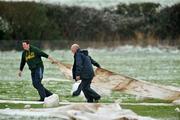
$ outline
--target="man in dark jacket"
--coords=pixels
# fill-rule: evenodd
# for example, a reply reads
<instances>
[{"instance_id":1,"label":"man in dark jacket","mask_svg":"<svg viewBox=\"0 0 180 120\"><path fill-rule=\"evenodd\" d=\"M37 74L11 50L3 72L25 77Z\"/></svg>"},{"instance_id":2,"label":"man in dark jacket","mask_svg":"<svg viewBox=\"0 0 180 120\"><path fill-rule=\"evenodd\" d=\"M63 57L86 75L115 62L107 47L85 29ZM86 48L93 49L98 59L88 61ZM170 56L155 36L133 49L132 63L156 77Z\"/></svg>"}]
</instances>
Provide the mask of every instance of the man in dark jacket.
<instances>
[{"instance_id":1,"label":"man in dark jacket","mask_svg":"<svg viewBox=\"0 0 180 120\"><path fill-rule=\"evenodd\" d=\"M38 101L44 101L44 98L49 96L53 94L43 86L41 82L43 77L44 66L41 58L42 57L48 58L52 63L55 63L55 61L48 55L39 49L31 45L30 44L28 40L26 40L22 42L22 46L24 50L22 54L20 66L19 73L19 77L21 77L23 69L26 63L28 64L29 68L31 71L32 83L34 87L35 88L36 88L40 96L40 100Z\"/></svg>"},{"instance_id":2,"label":"man in dark jacket","mask_svg":"<svg viewBox=\"0 0 180 120\"><path fill-rule=\"evenodd\" d=\"M97 66L95 67L100 68L99 62L98 64L95 60L94 60L88 55L88 51L86 50L81 50L80 52L89 57L91 61L92 65ZM79 96L81 92L82 88L82 84L79 85L77 90L73 92L72 96Z\"/></svg>"},{"instance_id":3,"label":"man in dark jacket","mask_svg":"<svg viewBox=\"0 0 180 120\"><path fill-rule=\"evenodd\" d=\"M100 65L96 62L89 56L88 56L87 52L86 54L81 51L79 45L75 44L74 43L71 47L71 50L74 55L74 62L72 71L73 77L76 81L81 79L81 82L78 88L79 91L81 91L81 88L87 100L87 102L91 102L98 101L100 99L100 95L98 94L92 89L90 87L91 82L94 76L94 71L92 66L93 62L96 66L100 67Z\"/></svg>"}]
</instances>

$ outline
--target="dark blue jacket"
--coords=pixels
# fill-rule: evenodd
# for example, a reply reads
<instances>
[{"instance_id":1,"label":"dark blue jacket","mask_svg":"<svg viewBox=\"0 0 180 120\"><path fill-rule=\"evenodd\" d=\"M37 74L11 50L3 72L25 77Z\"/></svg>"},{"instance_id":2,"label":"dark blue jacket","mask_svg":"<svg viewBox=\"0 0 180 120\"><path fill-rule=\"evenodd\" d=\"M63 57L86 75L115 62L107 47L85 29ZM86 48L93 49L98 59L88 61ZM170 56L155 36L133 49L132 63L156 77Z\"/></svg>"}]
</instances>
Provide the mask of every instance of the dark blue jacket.
<instances>
[{"instance_id":1,"label":"dark blue jacket","mask_svg":"<svg viewBox=\"0 0 180 120\"><path fill-rule=\"evenodd\" d=\"M94 76L94 71L92 65L92 64L96 66L96 67L100 67L101 66L88 55L88 51L86 50L80 51L82 50L78 49L74 56L74 62L72 71L73 77L73 79L76 79L76 76L80 76L80 79L92 79Z\"/></svg>"}]
</instances>

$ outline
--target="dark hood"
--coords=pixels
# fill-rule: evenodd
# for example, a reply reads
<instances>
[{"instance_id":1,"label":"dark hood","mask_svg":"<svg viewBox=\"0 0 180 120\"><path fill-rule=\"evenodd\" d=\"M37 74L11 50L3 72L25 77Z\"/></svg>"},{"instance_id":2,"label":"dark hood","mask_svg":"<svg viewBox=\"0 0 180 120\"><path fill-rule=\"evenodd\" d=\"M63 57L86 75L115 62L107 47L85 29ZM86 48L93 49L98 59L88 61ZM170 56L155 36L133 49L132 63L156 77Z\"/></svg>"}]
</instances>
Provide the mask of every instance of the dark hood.
<instances>
[{"instance_id":1,"label":"dark hood","mask_svg":"<svg viewBox=\"0 0 180 120\"><path fill-rule=\"evenodd\" d=\"M81 50L80 52L87 56L88 56L88 50Z\"/></svg>"}]
</instances>

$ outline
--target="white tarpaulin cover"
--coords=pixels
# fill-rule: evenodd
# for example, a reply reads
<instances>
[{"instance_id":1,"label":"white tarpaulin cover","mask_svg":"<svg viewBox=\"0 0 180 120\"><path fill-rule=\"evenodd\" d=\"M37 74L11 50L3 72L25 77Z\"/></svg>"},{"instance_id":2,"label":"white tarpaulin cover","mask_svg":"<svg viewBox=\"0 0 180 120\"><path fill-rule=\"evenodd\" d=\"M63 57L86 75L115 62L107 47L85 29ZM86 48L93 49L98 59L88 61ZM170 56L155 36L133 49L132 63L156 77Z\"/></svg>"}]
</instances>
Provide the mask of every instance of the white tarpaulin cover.
<instances>
[{"instance_id":1,"label":"white tarpaulin cover","mask_svg":"<svg viewBox=\"0 0 180 120\"><path fill-rule=\"evenodd\" d=\"M113 104L101 104L93 103L95 104L81 103L77 103L79 104L75 104L67 105L55 108L50 108L32 109L33 108L27 109L2 109L0 110L0 114L9 115L29 116L38 117L48 117L48 118L52 117L59 118L67 120L154 120L153 118L147 117L143 117L138 115L132 111L127 109L121 109L120 105L115 103Z\"/></svg>"},{"instance_id":2,"label":"white tarpaulin cover","mask_svg":"<svg viewBox=\"0 0 180 120\"><path fill-rule=\"evenodd\" d=\"M118 74L101 68L97 68L95 72L96 75L95 76L93 80L92 86L96 87L94 88L99 88L103 89L100 91L106 91L108 94L108 91L114 90L117 91L124 92L146 98L156 98L164 100L168 100L172 101L180 99L180 88L178 88L170 86L166 86L155 84L145 81L139 80L123 75ZM59 68L65 75L68 79L72 79L71 72L71 65L64 64L59 62L58 64Z\"/></svg>"}]
</instances>

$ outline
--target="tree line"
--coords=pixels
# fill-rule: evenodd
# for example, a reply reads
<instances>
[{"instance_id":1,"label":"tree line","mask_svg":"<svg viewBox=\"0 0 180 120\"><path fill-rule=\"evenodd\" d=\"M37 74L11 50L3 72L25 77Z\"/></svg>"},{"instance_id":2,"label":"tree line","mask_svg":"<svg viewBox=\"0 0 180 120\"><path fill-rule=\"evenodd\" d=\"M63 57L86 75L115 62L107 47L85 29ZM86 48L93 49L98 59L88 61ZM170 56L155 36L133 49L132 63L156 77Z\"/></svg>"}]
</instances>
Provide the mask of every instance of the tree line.
<instances>
[{"instance_id":1,"label":"tree line","mask_svg":"<svg viewBox=\"0 0 180 120\"><path fill-rule=\"evenodd\" d=\"M171 45L175 45L180 43L180 3L174 5L169 7L162 8L160 4L154 3L141 3L125 4L121 3L114 7L104 8L100 10L93 8L74 6L56 5L40 3L32 2L6 2L0 1L0 40L20 40L24 39L37 40L65 40L70 41L74 40L87 41L99 41L103 42L112 41L119 41L123 43L146 45L152 44L153 45L165 42Z\"/></svg>"}]
</instances>

